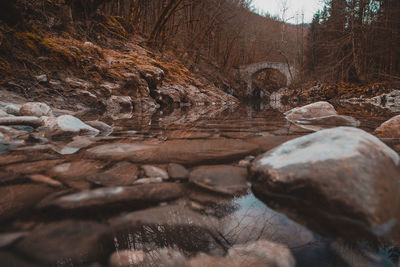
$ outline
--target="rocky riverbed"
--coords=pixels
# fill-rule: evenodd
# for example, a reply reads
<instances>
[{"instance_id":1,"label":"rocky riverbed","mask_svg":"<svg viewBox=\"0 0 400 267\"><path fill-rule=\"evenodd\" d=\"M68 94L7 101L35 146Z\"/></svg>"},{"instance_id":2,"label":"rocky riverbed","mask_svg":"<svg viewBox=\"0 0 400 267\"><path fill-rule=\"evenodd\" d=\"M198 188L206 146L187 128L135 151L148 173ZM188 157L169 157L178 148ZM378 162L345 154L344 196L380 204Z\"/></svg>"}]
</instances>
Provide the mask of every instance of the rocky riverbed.
<instances>
[{"instance_id":1,"label":"rocky riverbed","mask_svg":"<svg viewBox=\"0 0 400 267\"><path fill-rule=\"evenodd\" d=\"M398 127L396 114L386 110L374 115L348 111L348 107L319 102L294 109L277 110L227 105L194 106L145 114L133 113L80 114L36 102L3 102L0 106L0 223L0 261L6 266L223 266L228 264L234 266L394 266L398 259L400 199L397 194L400 185Z\"/></svg>"}]
</instances>

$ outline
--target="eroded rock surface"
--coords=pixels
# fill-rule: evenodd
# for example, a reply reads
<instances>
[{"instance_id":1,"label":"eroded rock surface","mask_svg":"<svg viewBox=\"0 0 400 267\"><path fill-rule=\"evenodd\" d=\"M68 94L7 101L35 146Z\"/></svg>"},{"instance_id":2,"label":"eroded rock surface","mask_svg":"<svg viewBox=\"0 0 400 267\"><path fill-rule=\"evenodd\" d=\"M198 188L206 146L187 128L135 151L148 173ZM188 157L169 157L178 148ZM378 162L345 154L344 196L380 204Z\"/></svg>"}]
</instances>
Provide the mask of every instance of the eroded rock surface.
<instances>
[{"instance_id":1,"label":"eroded rock surface","mask_svg":"<svg viewBox=\"0 0 400 267\"><path fill-rule=\"evenodd\" d=\"M297 211L308 225L315 230L352 238L360 236L382 237L398 232L400 200L397 193L400 189L399 156L392 150L375 137L357 128L340 127L332 129L325 130L290 141L260 156L253 161L251 168L251 176L253 192L264 201L271 200L276 200L284 207Z\"/></svg>"},{"instance_id":2,"label":"eroded rock surface","mask_svg":"<svg viewBox=\"0 0 400 267\"><path fill-rule=\"evenodd\" d=\"M400 138L400 115L398 115L394 117L383 123L375 130L374 134L379 137L382 138Z\"/></svg>"}]
</instances>

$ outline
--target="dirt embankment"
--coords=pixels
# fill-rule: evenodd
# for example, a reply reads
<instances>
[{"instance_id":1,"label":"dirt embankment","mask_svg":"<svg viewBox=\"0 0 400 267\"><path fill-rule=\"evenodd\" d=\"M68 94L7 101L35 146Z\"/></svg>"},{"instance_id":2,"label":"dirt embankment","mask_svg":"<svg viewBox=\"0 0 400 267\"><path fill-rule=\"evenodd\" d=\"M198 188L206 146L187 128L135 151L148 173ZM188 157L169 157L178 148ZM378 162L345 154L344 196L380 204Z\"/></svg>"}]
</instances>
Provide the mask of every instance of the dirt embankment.
<instances>
[{"instance_id":1,"label":"dirt embankment","mask_svg":"<svg viewBox=\"0 0 400 267\"><path fill-rule=\"evenodd\" d=\"M90 108L106 109L113 96L128 96L138 111L160 106L206 104L218 103L225 104L238 101L218 88L223 85L228 90L230 84L221 74L215 75L215 66L209 63L213 77L209 76L210 71L202 71L207 68L194 68L196 74L188 69L191 65L190 60L182 61L185 56L169 51L160 52L147 46L144 38L138 34L131 33L119 18L97 14L90 22L90 26L80 22L73 33L67 32L59 25L57 1L47 1L43 4L27 2L18 7L24 18L18 25L11 27L0 19L0 91L15 93L31 101L45 102L59 108L78 110Z\"/></svg>"}]
</instances>

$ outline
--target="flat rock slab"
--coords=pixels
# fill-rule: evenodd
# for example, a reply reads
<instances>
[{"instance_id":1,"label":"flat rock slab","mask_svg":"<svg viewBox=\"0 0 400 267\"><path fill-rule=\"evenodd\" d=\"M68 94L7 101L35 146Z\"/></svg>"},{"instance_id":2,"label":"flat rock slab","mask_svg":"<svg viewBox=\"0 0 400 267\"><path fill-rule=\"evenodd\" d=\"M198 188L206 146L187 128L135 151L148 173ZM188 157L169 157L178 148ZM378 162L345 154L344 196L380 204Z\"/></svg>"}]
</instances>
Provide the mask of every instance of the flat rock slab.
<instances>
[{"instance_id":1,"label":"flat rock slab","mask_svg":"<svg viewBox=\"0 0 400 267\"><path fill-rule=\"evenodd\" d=\"M247 168L236 167L228 165L213 165L211 166L204 166L198 167L191 171L189 178L189 181L203 188L216 192L231 195L237 195L244 194L248 191L248 186L246 181L247 175Z\"/></svg>"},{"instance_id":2,"label":"flat rock slab","mask_svg":"<svg viewBox=\"0 0 400 267\"><path fill-rule=\"evenodd\" d=\"M87 156L92 158L120 160L124 159L142 163L168 163L195 164L205 162L211 162L230 161L235 159L239 159L248 155L254 153L258 150L258 146L250 143L239 140L221 139L213 139L211 140L177 140L167 141L157 145L133 143L117 143L98 146L87 150Z\"/></svg>"},{"instance_id":3,"label":"flat rock slab","mask_svg":"<svg viewBox=\"0 0 400 267\"><path fill-rule=\"evenodd\" d=\"M17 250L46 265L56 266L62 262L67 262L72 265L79 265L85 262L98 261L108 256L112 249L112 240L106 243L102 242L102 239L109 229L106 226L95 222L87 221L77 221L67 220L65 221L42 224L31 232L27 237L16 245Z\"/></svg>"},{"instance_id":4,"label":"flat rock slab","mask_svg":"<svg viewBox=\"0 0 400 267\"><path fill-rule=\"evenodd\" d=\"M322 131L292 140L260 156L253 161L251 168L251 177L253 193L264 201L274 200L282 206L297 211L301 215L304 222L317 231L349 238L389 236L392 232L397 233L399 229L400 213L400 199L398 195L400 188L399 155L375 137L357 128L340 127Z\"/></svg>"},{"instance_id":5,"label":"flat rock slab","mask_svg":"<svg viewBox=\"0 0 400 267\"><path fill-rule=\"evenodd\" d=\"M55 207L63 209L82 209L105 208L106 206L127 205L149 205L157 203L176 199L183 196L183 187L181 184L173 183L161 183L157 184L145 184L126 187L107 187L90 190L86 190L80 192L62 196L54 199L47 199L40 203L39 208L49 207Z\"/></svg>"},{"instance_id":6,"label":"flat rock slab","mask_svg":"<svg viewBox=\"0 0 400 267\"><path fill-rule=\"evenodd\" d=\"M14 125L26 125L34 127L38 127L42 126L43 122L40 118L32 116L20 116L18 117L0 117L0 125L7 125L5 126Z\"/></svg>"}]
</instances>

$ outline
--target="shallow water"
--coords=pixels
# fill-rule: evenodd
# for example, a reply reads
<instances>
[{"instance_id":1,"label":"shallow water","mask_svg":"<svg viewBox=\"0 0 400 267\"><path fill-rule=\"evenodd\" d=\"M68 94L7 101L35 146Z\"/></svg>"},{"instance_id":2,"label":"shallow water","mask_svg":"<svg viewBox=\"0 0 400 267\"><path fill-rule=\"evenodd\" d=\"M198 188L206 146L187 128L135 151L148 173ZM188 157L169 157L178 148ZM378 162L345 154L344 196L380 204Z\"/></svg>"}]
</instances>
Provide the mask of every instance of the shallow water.
<instances>
[{"instance_id":1,"label":"shallow water","mask_svg":"<svg viewBox=\"0 0 400 267\"><path fill-rule=\"evenodd\" d=\"M221 256L233 245L263 239L285 244L289 247L296 259L296 266L395 266L396 250L391 248L370 249L367 245L356 245L341 241L324 238L278 212L271 209L254 197L250 190L243 196L233 198L226 195L212 192L178 180L172 182L183 186L184 193L176 197L153 199L139 199L117 195L124 191L121 187L101 191L102 186L86 179L92 175L109 170L122 160L118 158L89 162L85 150L103 144L136 143L156 146L172 140L250 140L269 135L287 137L304 135L311 132L287 123L282 112L289 110L289 106L254 103L237 107L202 106L142 114L135 113L117 114L85 114L82 119L89 120L98 119L113 126L114 132L106 137L82 138L71 145L71 140L58 141L49 145L35 142L19 145L0 144L0 169L3 173L0 177L0 189L5 194L1 206L3 217L0 221L2 228L0 236L0 258L10 266L107 266L108 259L113 251L127 249L150 251L165 247L171 247L180 250L188 257L200 252ZM360 127L370 133L383 122L396 114L388 110L370 106L336 105L339 114L352 116L361 121ZM44 189L39 187L47 181L31 179L36 174L44 175L62 183ZM213 164L212 154L209 160L189 161L185 166L190 169L205 164ZM233 157L217 161L236 166L241 158ZM160 162L145 162L165 169L169 159L158 158ZM173 196L175 187L159 191ZM385 141L397 151L398 144L389 139ZM48 171L57 165L63 175ZM88 189L101 189L90 195L85 195ZM5 233L22 233L18 238L11 237ZM90 249L95 244L102 244L97 250ZM71 199L77 202L87 201L82 204L71 204ZM54 199L64 195L63 202ZM139 166L145 163L132 161ZM36 190L31 186L39 186Z\"/></svg>"}]
</instances>

